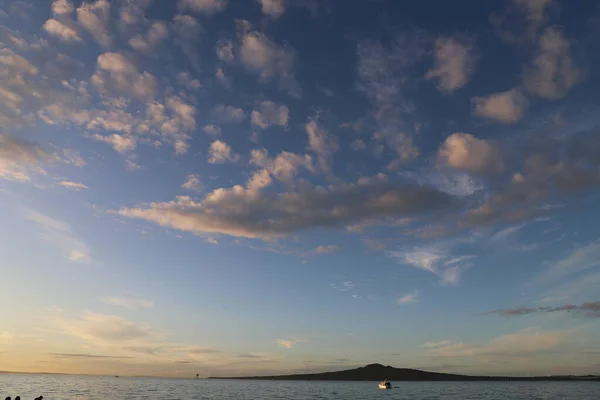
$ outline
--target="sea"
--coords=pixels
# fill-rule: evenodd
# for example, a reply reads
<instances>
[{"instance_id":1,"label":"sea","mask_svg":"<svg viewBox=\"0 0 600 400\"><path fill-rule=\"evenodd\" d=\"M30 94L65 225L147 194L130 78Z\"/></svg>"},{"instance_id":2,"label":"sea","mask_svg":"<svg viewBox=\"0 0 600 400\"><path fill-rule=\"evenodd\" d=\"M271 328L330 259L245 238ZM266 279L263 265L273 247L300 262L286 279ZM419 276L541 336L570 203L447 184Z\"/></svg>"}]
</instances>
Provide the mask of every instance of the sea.
<instances>
[{"instance_id":1,"label":"sea","mask_svg":"<svg viewBox=\"0 0 600 400\"><path fill-rule=\"evenodd\" d=\"M21 400L32 400L41 395L47 400L85 399L90 400L121 400L144 399L186 400L190 399L233 400L270 399L303 400L405 399L416 400L499 400L508 399L539 400L600 400L600 382L393 382L394 388L390 390L379 390L376 382L273 381L223 380L110 377L63 375L0 374L0 398L21 396Z\"/></svg>"}]
</instances>

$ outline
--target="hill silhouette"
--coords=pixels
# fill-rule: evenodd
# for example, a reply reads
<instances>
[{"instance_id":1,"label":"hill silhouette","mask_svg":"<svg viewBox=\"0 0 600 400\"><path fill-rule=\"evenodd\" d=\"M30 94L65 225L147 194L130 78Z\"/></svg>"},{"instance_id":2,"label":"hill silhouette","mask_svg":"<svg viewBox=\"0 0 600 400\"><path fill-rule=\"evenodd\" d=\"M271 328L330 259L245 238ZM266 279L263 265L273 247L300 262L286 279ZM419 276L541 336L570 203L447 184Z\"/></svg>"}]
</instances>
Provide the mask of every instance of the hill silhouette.
<instances>
[{"instance_id":1,"label":"hill silhouette","mask_svg":"<svg viewBox=\"0 0 600 400\"><path fill-rule=\"evenodd\" d=\"M557 381L580 380L587 380L600 381L600 376L589 375L587 376L555 376L521 377L479 376L463 375L431 372L414 369L400 368L378 364L369 364L369 365L353 369L323 373L264 376L234 377L212 377L208 379L239 379L262 380L307 380L330 381L379 381L386 378L392 381L533 381L550 380Z\"/></svg>"}]
</instances>

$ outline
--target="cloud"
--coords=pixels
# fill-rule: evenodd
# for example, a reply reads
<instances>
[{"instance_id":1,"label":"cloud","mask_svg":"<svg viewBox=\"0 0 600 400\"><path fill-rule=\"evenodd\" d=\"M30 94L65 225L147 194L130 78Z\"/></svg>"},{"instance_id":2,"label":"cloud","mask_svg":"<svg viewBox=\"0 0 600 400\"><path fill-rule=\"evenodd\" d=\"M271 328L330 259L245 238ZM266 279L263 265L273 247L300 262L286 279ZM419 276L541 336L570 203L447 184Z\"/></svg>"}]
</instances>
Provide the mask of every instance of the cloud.
<instances>
[{"instance_id":1,"label":"cloud","mask_svg":"<svg viewBox=\"0 0 600 400\"><path fill-rule=\"evenodd\" d=\"M211 111L211 115L214 120L219 123L228 124L238 124L242 122L246 119L246 115L243 109L234 107L233 106L217 105Z\"/></svg>"},{"instance_id":2,"label":"cloud","mask_svg":"<svg viewBox=\"0 0 600 400\"><path fill-rule=\"evenodd\" d=\"M155 52L160 45L169 37L169 32L167 24L162 21L158 21L152 23L145 35L139 34L129 39L129 45L136 50L143 53L150 53Z\"/></svg>"},{"instance_id":3,"label":"cloud","mask_svg":"<svg viewBox=\"0 0 600 400\"><path fill-rule=\"evenodd\" d=\"M272 237L287 234L309 228L346 226L367 219L388 216L409 215L430 210L443 208L450 205L452 200L449 196L434 190L390 182L376 177L372 179L363 179L360 183L331 185L327 187L300 185L293 191L283 192L276 195L247 189L239 185L229 188L217 189L207 194L203 200L197 202L188 197L177 197L174 201L152 203L149 207L137 208L123 208L117 212L122 216L143 219L181 230L200 233L221 233L233 236L248 237Z\"/></svg>"},{"instance_id":4,"label":"cloud","mask_svg":"<svg viewBox=\"0 0 600 400\"><path fill-rule=\"evenodd\" d=\"M290 349L295 346L295 345L304 341L304 340L296 338L287 338L283 339L276 339L276 341L275 341L279 346L283 348Z\"/></svg>"},{"instance_id":5,"label":"cloud","mask_svg":"<svg viewBox=\"0 0 600 400\"><path fill-rule=\"evenodd\" d=\"M78 191L87 189L89 188L85 184L76 182L68 181L62 181L57 184L59 185L66 188L71 190Z\"/></svg>"},{"instance_id":6,"label":"cloud","mask_svg":"<svg viewBox=\"0 0 600 400\"><path fill-rule=\"evenodd\" d=\"M397 299L398 304L403 305L415 304L419 302L419 292L416 290L412 291L414 292L407 293L401 296Z\"/></svg>"},{"instance_id":7,"label":"cloud","mask_svg":"<svg viewBox=\"0 0 600 400\"><path fill-rule=\"evenodd\" d=\"M367 95L374 107L373 115L378 127L377 134L385 140L386 145L398 155L400 162L406 162L414 159L420 154L412 139L416 131L417 122L416 109L413 103L408 100L406 93L410 88L409 70L419 61L423 53L420 34L395 36L390 45L385 47L382 43L367 41L360 42L357 46L358 66L358 88Z\"/></svg>"},{"instance_id":8,"label":"cloud","mask_svg":"<svg viewBox=\"0 0 600 400\"><path fill-rule=\"evenodd\" d=\"M46 174L40 165L42 162L50 160L51 156L47 152L37 145L23 139L0 133L0 179L14 180L19 181L30 181L29 170L39 173Z\"/></svg>"},{"instance_id":9,"label":"cloud","mask_svg":"<svg viewBox=\"0 0 600 400\"><path fill-rule=\"evenodd\" d=\"M570 159L558 161L551 155L535 153L525 160L523 171L514 173L508 187L488 197L486 202L465 214L460 223L463 227L484 226L500 222L518 222L542 214L554 212L548 205L549 197L560 198L583 189L597 186L600 182L600 176L597 169L599 160L593 159L598 149L588 135L596 130L583 133L568 146L573 150ZM586 145L587 149L578 148L573 144L580 141ZM561 142L560 149L564 148L565 144Z\"/></svg>"},{"instance_id":10,"label":"cloud","mask_svg":"<svg viewBox=\"0 0 600 400\"><path fill-rule=\"evenodd\" d=\"M594 302L586 302L579 306L570 304L563 305L558 307L546 307L524 308L501 309L495 310L480 314L475 315L498 315L507 317L527 315L537 313L545 313L564 312L582 314L587 317L594 318L600 318L600 301Z\"/></svg>"},{"instance_id":11,"label":"cloud","mask_svg":"<svg viewBox=\"0 0 600 400\"><path fill-rule=\"evenodd\" d=\"M215 76L217 80L223 87L227 89L231 89L232 85L230 78L226 76L222 68L218 67L216 71Z\"/></svg>"},{"instance_id":12,"label":"cloud","mask_svg":"<svg viewBox=\"0 0 600 400\"><path fill-rule=\"evenodd\" d=\"M436 265L444 256L434 248L416 248L413 250L406 251L398 252L400 251L391 252L392 255L400 259L405 263L410 265L430 272L436 274L438 273Z\"/></svg>"},{"instance_id":13,"label":"cloud","mask_svg":"<svg viewBox=\"0 0 600 400\"><path fill-rule=\"evenodd\" d=\"M339 150L339 144L338 139L334 136L330 135L328 131L318 124L316 120L311 120L305 125L305 129L308 135L308 140L309 142L308 149L316 154L321 171L327 173L331 173L331 156Z\"/></svg>"},{"instance_id":14,"label":"cloud","mask_svg":"<svg viewBox=\"0 0 600 400\"><path fill-rule=\"evenodd\" d=\"M258 359L262 358L262 356L254 354L247 354L243 353L245 354L240 354L235 357L241 358L256 359Z\"/></svg>"},{"instance_id":15,"label":"cloud","mask_svg":"<svg viewBox=\"0 0 600 400\"><path fill-rule=\"evenodd\" d=\"M301 90L296 80L294 71L296 60L296 54L294 50L288 46L279 46L262 33L251 29L246 29L241 31L239 56L240 60L249 71L258 75L261 82L268 82L272 79L277 79L280 88L293 96L297 97L301 95Z\"/></svg>"},{"instance_id":16,"label":"cloud","mask_svg":"<svg viewBox=\"0 0 600 400\"><path fill-rule=\"evenodd\" d=\"M86 312L78 318L72 319L63 319L59 320L59 325L62 331L70 335L84 340L94 345L105 347L138 346L144 343L153 342L160 338L160 334L147 325L134 322L118 316L98 313Z\"/></svg>"},{"instance_id":17,"label":"cloud","mask_svg":"<svg viewBox=\"0 0 600 400\"><path fill-rule=\"evenodd\" d=\"M233 42L230 40L220 39L217 43L215 47L216 53L219 60L224 61L230 63L234 60L233 46Z\"/></svg>"},{"instance_id":18,"label":"cloud","mask_svg":"<svg viewBox=\"0 0 600 400\"><path fill-rule=\"evenodd\" d=\"M196 123L195 119L196 113L196 108L192 105L185 102L184 100L177 96L171 96L166 99L166 105L176 116L174 122L172 119L171 123L176 123L179 125L183 126L186 130L191 131L196 128Z\"/></svg>"},{"instance_id":19,"label":"cloud","mask_svg":"<svg viewBox=\"0 0 600 400\"><path fill-rule=\"evenodd\" d=\"M70 353L49 353L50 356L57 358L72 358L76 359L80 358L91 359L131 359L134 357L121 356L99 355L90 354Z\"/></svg>"},{"instance_id":20,"label":"cloud","mask_svg":"<svg viewBox=\"0 0 600 400\"><path fill-rule=\"evenodd\" d=\"M91 135L91 139L98 141L104 142L111 145L114 149L116 151L122 154L127 153L135 149L137 144L137 139L133 136L126 136L117 134L113 134L108 136L104 136L97 134Z\"/></svg>"},{"instance_id":21,"label":"cloud","mask_svg":"<svg viewBox=\"0 0 600 400\"><path fill-rule=\"evenodd\" d=\"M354 150L359 151L363 151L367 149L367 145L366 144L363 140L359 139L356 139L356 140L352 142L351 147Z\"/></svg>"},{"instance_id":22,"label":"cloud","mask_svg":"<svg viewBox=\"0 0 600 400\"><path fill-rule=\"evenodd\" d=\"M542 273L534 280L538 284L546 284L563 281L572 276L595 268L600 265L600 241L596 241L581 246L574 249L564 258L553 263Z\"/></svg>"},{"instance_id":23,"label":"cloud","mask_svg":"<svg viewBox=\"0 0 600 400\"><path fill-rule=\"evenodd\" d=\"M472 134L459 132L448 136L440 148L438 155L440 161L451 167L477 173L481 173L490 172L495 173L502 172L504 167L501 155L497 146L492 142L475 138Z\"/></svg>"},{"instance_id":24,"label":"cloud","mask_svg":"<svg viewBox=\"0 0 600 400\"><path fill-rule=\"evenodd\" d=\"M308 252L309 255L319 255L330 254L339 251L340 247L339 246L331 245L321 245Z\"/></svg>"},{"instance_id":25,"label":"cloud","mask_svg":"<svg viewBox=\"0 0 600 400\"><path fill-rule=\"evenodd\" d=\"M534 354L551 350L559 347L566 337L568 332L564 331L539 331L527 329L514 333L496 337L489 342L484 344L471 344L459 342L455 342L443 341L436 344L430 344L427 351L428 355L435 358L463 358L500 357L526 357Z\"/></svg>"},{"instance_id":26,"label":"cloud","mask_svg":"<svg viewBox=\"0 0 600 400\"><path fill-rule=\"evenodd\" d=\"M474 114L478 116L484 117L504 123L513 123L521 119L528 104L526 97L517 89L512 89L507 91L493 94L486 97L474 97L472 101L474 105Z\"/></svg>"},{"instance_id":27,"label":"cloud","mask_svg":"<svg viewBox=\"0 0 600 400\"><path fill-rule=\"evenodd\" d=\"M109 304L123 307L131 309L146 308L152 308L155 302L139 298L117 297L106 297L101 300L105 303Z\"/></svg>"},{"instance_id":28,"label":"cloud","mask_svg":"<svg viewBox=\"0 0 600 400\"><path fill-rule=\"evenodd\" d=\"M280 17L285 11L285 5L284 0L256 0L261 6L262 13L271 17L275 19Z\"/></svg>"},{"instance_id":29,"label":"cloud","mask_svg":"<svg viewBox=\"0 0 600 400\"><path fill-rule=\"evenodd\" d=\"M314 169L311 155L301 155L294 153L283 151L274 159L270 158L266 149L253 149L251 152L251 157L250 164L255 165L268 170L277 180L288 183L291 183L300 171L301 167L309 171L313 172Z\"/></svg>"},{"instance_id":30,"label":"cloud","mask_svg":"<svg viewBox=\"0 0 600 400\"><path fill-rule=\"evenodd\" d=\"M187 190L195 191L196 192L200 192L203 190L204 186L199 175L191 174L186 177L186 178L185 182L181 185L181 187Z\"/></svg>"},{"instance_id":31,"label":"cloud","mask_svg":"<svg viewBox=\"0 0 600 400\"><path fill-rule=\"evenodd\" d=\"M110 3L106 0L97 0L94 2L83 2L79 8L77 8L77 20L81 26L85 28L92 36L96 42L106 49L112 45L112 37L109 30L110 22Z\"/></svg>"},{"instance_id":32,"label":"cloud","mask_svg":"<svg viewBox=\"0 0 600 400\"><path fill-rule=\"evenodd\" d=\"M472 266L473 255L462 255L456 256L451 254L452 248L458 243L465 239L457 238L458 239L441 241L427 246L416 246L388 252L389 255L397 259L402 263L431 273L435 275L439 278L442 285L455 285L459 283L461 275L464 271Z\"/></svg>"},{"instance_id":33,"label":"cloud","mask_svg":"<svg viewBox=\"0 0 600 400\"><path fill-rule=\"evenodd\" d=\"M142 100L148 100L154 98L158 87L158 83L155 77L146 71L140 72L136 66L126 57L120 53L108 52L99 55L97 59L97 69L91 79L91 83L95 86L97 90L104 94L113 93L119 93L128 95L132 95Z\"/></svg>"},{"instance_id":34,"label":"cloud","mask_svg":"<svg viewBox=\"0 0 600 400\"><path fill-rule=\"evenodd\" d=\"M193 16L178 14L173 18L171 26L172 30L175 34L174 43L179 46L190 61L193 68L198 72L202 72L200 54L198 50L199 43L203 30L198 21Z\"/></svg>"},{"instance_id":35,"label":"cloud","mask_svg":"<svg viewBox=\"0 0 600 400\"><path fill-rule=\"evenodd\" d=\"M153 0L128 0L121 3L121 6L119 10L119 18L118 23L123 33L127 32L128 33L133 30L137 31L139 27L147 23L146 12Z\"/></svg>"},{"instance_id":36,"label":"cloud","mask_svg":"<svg viewBox=\"0 0 600 400\"><path fill-rule=\"evenodd\" d=\"M524 71L523 78L525 86L530 92L547 99L554 100L565 96L572 87L581 82L584 76L584 70L576 65L571 57L569 42L564 37L562 31L552 28L547 28L539 39L537 54L530 66L527 66Z\"/></svg>"},{"instance_id":37,"label":"cloud","mask_svg":"<svg viewBox=\"0 0 600 400\"><path fill-rule=\"evenodd\" d=\"M86 165L87 163L80 155L79 151L75 149L64 149L63 152L63 156L62 161L67 164L73 165L78 167L82 167Z\"/></svg>"},{"instance_id":38,"label":"cloud","mask_svg":"<svg viewBox=\"0 0 600 400\"><path fill-rule=\"evenodd\" d=\"M289 109L284 105L275 103L271 101L261 101L256 108L251 114L251 123L255 126L264 129L274 125L281 126L287 126L289 118Z\"/></svg>"},{"instance_id":39,"label":"cloud","mask_svg":"<svg viewBox=\"0 0 600 400\"><path fill-rule=\"evenodd\" d=\"M553 0L512 0L514 4L520 6L523 10L527 12L527 17L532 21L537 22L541 22L545 19L544 13L547 7L551 4Z\"/></svg>"},{"instance_id":40,"label":"cloud","mask_svg":"<svg viewBox=\"0 0 600 400\"><path fill-rule=\"evenodd\" d=\"M55 19L49 19L43 24L43 29L50 34L58 38L63 41L67 42L80 41L82 40L78 33L75 29L70 26L63 23Z\"/></svg>"},{"instance_id":41,"label":"cloud","mask_svg":"<svg viewBox=\"0 0 600 400\"><path fill-rule=\"evenodd\" d=\"M70 14L74 11L74 7L71 1L69 0L54 0L52 4L52 11L55 16L60 14L60 16Z\"/></svg>"},{"instance_id":42,"label":"cloud","mask_svg":"<svg viewBox=\"0 0 600 400\"><path fill-rule=\"evenodd\" d=\"M500 15L492 14L490 18L500 37L508 43L517 43L521 44L530 41L534 41L538 35L540 29L544 27L548 18L547 11L552 8L556 8L556 3L552 0L512 0L512 6L507 7L506 11Z\"/></svg>"},{"instance_id":43,"label":"cloud","mask_svg":"<svg viewBox=\"0 0 600 400\"><path fill-rule=\"evenodd\" d=\"M227 143L219 140L215 140L210 146L209 151L209 157L208 162L212 164L222 164L228 162L237 163L240 159L239 155L235 154Z\"/></svg>"},{"instance_id":44,"label":"cloud","mask_svg":"<svg viewBox=\"0 0 600 400\"><path fill-rule=\"evenodd\" d=\"M43 231L38 235L41 239L56 247L63 255L67 259L74 262L89 264L93 261L90 255L90 250L86 243L76 236L68 224L64 222L31 210L25 210L23 215L28 220L36 223Z\"/></svg>"},{"instance_id":45,"label":"cloud","mask_svg":"<svg viewBox=\"0 0 600 400\"><path fill-rule=\"evenodd\" d=\"M221 128L217 126L210 124L205 126L204 126L202 130L205 133L213 137L218 136L221 134Z\"/></svg>"},{"instance_id":46,"label":"cloud","mask_svg":"<svg viewBox=\"0 0 600 400\"><path fill-rule=\"evenodd\" d=\"M475 58L473 54L472 44L466 40L460 40L453 38L438 38L435 43L434 57L435 59L435 66L425 74L425 79L438 79L437 87L440 91L449 92L455 91L468 83L474 70L475 64Z\"/></svg>"},{"instance_id":47,"label":"cloud","mask_svg":"<svg viewBox=\"0 0 600 400\"><path fill-rule=\"evenodd\" d=\"M194 12L199 13L210 15L224 11L227 8L228 2L227 0L179 0L178 5L179 9L184 10L188 9Z\"/></svg>"},{"instance_id":48,"label":"cloud","mask_svg":"<svg viewBox=\"0 0 600 400\"><path fill-rule=\"evenodd\" d=\"M185 87L189 90L197 90L202 87L202 85L199 80L195 79L192 78L190 73L188 72L182 72L177 75L177 80L179 84Z\"/></svg>"}]
</instances>

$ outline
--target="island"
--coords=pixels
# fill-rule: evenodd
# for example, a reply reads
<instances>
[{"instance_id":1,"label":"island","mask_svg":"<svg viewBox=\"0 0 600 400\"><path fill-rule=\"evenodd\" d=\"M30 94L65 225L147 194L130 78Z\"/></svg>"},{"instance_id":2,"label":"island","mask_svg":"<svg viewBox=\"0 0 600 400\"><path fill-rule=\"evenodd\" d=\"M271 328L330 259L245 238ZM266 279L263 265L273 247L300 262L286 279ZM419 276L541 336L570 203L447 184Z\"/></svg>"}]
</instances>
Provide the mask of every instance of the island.
<instances>
[{"instance_id":1,"label":"island","mask_svg":"<svg viewBox=\"0 0 600 400\"><path fill-rule=\"evenodd\" d=\"M572 375L550 376L520 377L488 376L481 376L450 374L403 368L397 368L380 364L370 364L363 367L352 369L337 371L320 373L265 376L233 377L211 377L208 379L235 379L258 380L290 380L313 381L379 381L385 378L391 381L576 381L600 381L600 376L595 375L577 376Z\"/></svg>"}]
</instances>

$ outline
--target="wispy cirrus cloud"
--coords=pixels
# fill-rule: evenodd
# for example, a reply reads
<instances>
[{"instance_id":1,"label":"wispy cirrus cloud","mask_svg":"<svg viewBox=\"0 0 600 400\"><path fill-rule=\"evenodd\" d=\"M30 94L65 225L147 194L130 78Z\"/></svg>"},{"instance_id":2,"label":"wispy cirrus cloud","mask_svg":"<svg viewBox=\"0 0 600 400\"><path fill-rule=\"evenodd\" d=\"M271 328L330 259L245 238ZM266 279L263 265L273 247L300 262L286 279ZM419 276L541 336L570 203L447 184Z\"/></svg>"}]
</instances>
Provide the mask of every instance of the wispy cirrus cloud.
<instances>
[{"instance_id":1,"label":"wispy cirrus cloud","mask_svg":"<svg viewBox=\"0 0 600 400\"><path fill-rule=\"evenodd\" d=\"M340 247L335 245L320 245L305 254L308 255L320 255L331 254L336 252L340 250Z\"/></svg>"},{"instance_id":2,"label":"wispy cirrus cloud","mask_svg":"<svg viewBox=\"0 0 600 400\"><path fill-rule=\"evenodd\" d=\"M400 263L426 271L435 275L440 279L440 283L447 285L455 285L459 283L461 275L464 271L472 266L472 259L476 256L472 255L453 255L452 250L456 243L452 241L439 241L439 242L424 246L408 247L401 250L389 251L388 254L397 259Z\"/></svg>"},{"instance_id":3,"label":"wispy cirrus cloud","mask_svg":"<svg viewBox=\"0 0 600 400\"><path fill-rule=\"evenodd\" d=\"M49 355L56 358L79 359L131 359L134 357L124 356L99 355L94 354L72 353L49 353Z\"/></svg>"},{"instance_id":4,"label":"wispy cirrus cloud","mask_svg":"<svg viewBox=\"0 0 600 400\"><path fill-rule=\"evenodd\" d=\"M539 314L548 313L564 312L576 314L580 314L586 317L593 318L600 318L600 301L596 301L594 302L588 302L578 305L567 304L556 307L541 307L527 308L523 307L519 308L501 309L478 314L474 314L478 316L489 315L496 315L508 317L534 314L539 313Z\"/></svg>"},{"instance_id":5,"label":"wispy cirrus cloud","mask_svg":"<svg viewBox=\"0 0 600 400\"><path fill-rule=\"evenodd\" d=\"M129 297L105 297L101 299L105 303L113 305L120 306L131 309L146 308L151 308L155 305L153 301L147 300L141 298Z\"/></svg>"},{"instance_id":6,"label":"wispy cirrus cloud","mask_svg":"<svg viewBox=\"0 0 600 400\"><path fill-rule=\"evenodd\" d=\"M86 243L74 233L72 229L67 223L50 217L35 211L24 209L23 214L24 218L37 224L42 230L39 237L46 242L54 246L61 252L64 257L70 261L79 263L88 264L92 263L91 251Z\"/></svg>"},{"instance_id":7,"label":"wispy cirrus cloud","mask_svg":"<svg viewBox=\"0 0 600 400\"><path fill-rule=\"evenodd\" d=\"M551 331L543 331L529 328L517 332L496 337L486 343L471 343L448 341L443 341L435 343L429 342L424 345L427 349L426 353L431 357L436 358L460 358L483 359L492 357L497 358L504 358L525 357L553 350L562 345L568 338L571 332L559 330Z\"/></svg>"},{"instance_id":8,"label":"wispy cirrus cloud","mask_svg":"<svg viewBox=\"0 0 600 400\"><path fill-rule=\"evenodd\" d=\"M79 182L67 181L62 181L58 183L59 186L75 191L79 191L87 189L89 189L89 187L84 184Z\"/></svg>"},{"instance_id":9,"label":"wispy cirrus cloud","mask_svg":"<svg viewBox=\"0 0 600 400\"><path fill-rule=\"evenodd\" d=\"M415 289L414 291L407 293L404 294L397 298L397 303L400 305L406 305L415 304L419 302L419 291Z\"/></svg>"},{"instance_id":10,"label":"wispy cirrus cloud","mask_svg":"<svg viewBox=\"0 0 600 400\"><path fill-rule=\"evenodd\" d=\"M296 338L282 338L280 339L276 339L275 342L278 346L283 348L290 349L297 345L298 344L306 341L307 340Z\"/></svg>"},{"instance_id":11,"label":"wispy cirrus cloud","mask_svg":"<svg viewBox=\"0 0 600 400\"><path fill-rule=\"evenodd\" d=\"M542 285L546 285L563 281L575 275L592 269L600 265L600 241L594 241L575 248L565 257L553 263L534 280L531 284Z\"/></svg>"}]
</instances>

